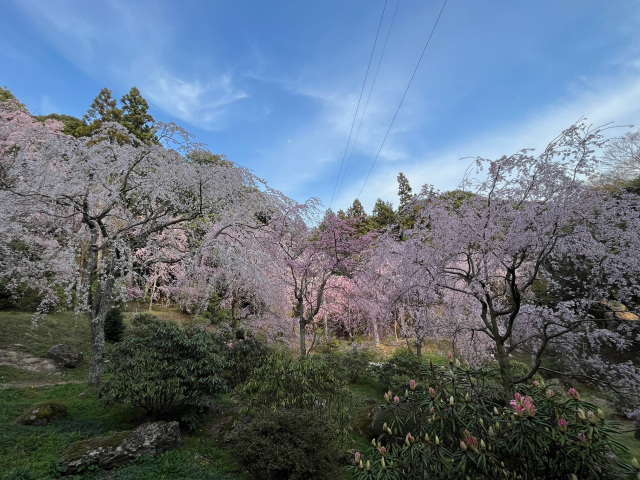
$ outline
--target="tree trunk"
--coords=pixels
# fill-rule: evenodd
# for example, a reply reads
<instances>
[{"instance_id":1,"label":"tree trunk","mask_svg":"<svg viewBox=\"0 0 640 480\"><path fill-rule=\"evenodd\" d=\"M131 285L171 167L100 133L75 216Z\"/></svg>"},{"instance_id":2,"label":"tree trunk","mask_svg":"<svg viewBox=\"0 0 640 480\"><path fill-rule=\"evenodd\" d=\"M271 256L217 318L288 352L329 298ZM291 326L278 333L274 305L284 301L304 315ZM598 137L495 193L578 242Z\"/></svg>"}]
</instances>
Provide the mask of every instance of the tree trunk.
<instances>
[{"instance_id":1,"label":"tree trunk","mask_svg":"<svg viewBox=\"0 0 640 480\"><path fill-rule=\"evenodd\" d=\"M103 368L103 357L105 346L105 340L104 327L106 316L106 311L103 315L93 316L91 312L89 314L89 320L91 336L90 355L89 380L89 385L94 386L100 386L102 382Z\"/></svg>"},{"instance_id":2,"label":"tree trunk","mask_svg":"<svg viewBox=\"0 0 640 480\"><path fill-rule=\"evenodd\" d=\"M514 398L515 390L513 380L513 376L509 359L504 347L504 343L500 342L496 342L496 359L499 365L502 384L505 396L505 400L507 403Z\"/></svg>"},{"instance_id":3,"label":"tree trunk","mask_svg":"<svg viewBox=\"0 0 640 480\"><path fill-rule=\"evenodd\" d=\"M150 312L152 311L152 307L153 299L155 292L157 284L158 272L158 265L156 262L154 269L154 274L152 286L150 295L150 299L148 311Z\"/></svg>"},{"instance_id":4,"label":"tree trunk","mask_svg":"<svg viewBox=\"0 0 640 480\"><path fill-rule=\"evenodd\" d=\"M95 296L93 305L89 313L89 318L91 337L90 357L89 380L89 385L93 386L97 386L101 385L102 381L104 361L105 337L104 329L107 313L111 305L111 298L115 280L114 275L109 275L103 281L102 285L99 284Z\"/></svg>"},{"instance_id":5,"label":"tree trunk","mask_svg":"<svg viewBox=\"0 0 640 480\"><path fill-rule=\"evenodd\" d=\"M380 344L380 340L378 328L378 323L377 318L374 318L373 321L373 326L374 340L376 345Z\"/></svg>"},{"instance_id":6,"label":"tree trunk","mask_svg":"<svg viewBox=\"0 0 640 480\"><path fill-rule=\"evenodd\" d=\"M306 351L306 322L305 322L303 317L301 316L299 321L300 343L300 357L306 357L307 352Z\"/></svg>"},{"instance_id":7,"label":"tree trunk","mask_svg":"<svg viewBox=\"0 0 640 480\"><path fill-rule=\"evenodd\" d=\"M423 340L419 338L417 338L416 341L416 350L417 356L420 360L422 357L422 350Z\"/></svg>"},{"instance_id":8,"label":"tree trunk","mask_svg":"<svg viewBox=\"0 0 640 480\"><path fill-rule=\"evenodd\" d=\"M324 325L325 335L325 340L328 344L329 339L328 324L327 316L326 311L323 316Z\"/></svg>"}]
</instances>

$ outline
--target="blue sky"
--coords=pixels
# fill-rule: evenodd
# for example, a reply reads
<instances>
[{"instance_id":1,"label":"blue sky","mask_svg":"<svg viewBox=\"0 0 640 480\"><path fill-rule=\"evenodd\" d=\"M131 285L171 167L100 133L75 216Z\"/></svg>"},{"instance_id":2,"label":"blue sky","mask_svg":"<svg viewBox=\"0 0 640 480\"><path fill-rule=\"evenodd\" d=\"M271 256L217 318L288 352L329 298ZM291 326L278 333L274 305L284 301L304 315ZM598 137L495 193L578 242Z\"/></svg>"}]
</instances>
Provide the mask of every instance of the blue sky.
<instances>
[{"instance_id":1,"label":"blue sky","mask_svg":"<svg viewBox=\"0 0 640 480\"><path fill-rule=\"evenodd\" d=\"M356 133L394 12L395 17L355 145L350 144L340 182L338 177L385 0L297 0L279 1L231 0L136 0L5 0L0 18L0 84L9 88L34 114L65 113L81 117L102 87L109 87L118 99L135 84L148 101L155 119L179 123L216 153L223 153L299 202L316 196L328 207L338 184L332 207L346 209L363 189L360 199L369 212L378 196L397 204L397 172L404 172L416 192L425 182L443 190L455 188L474 156L493 158L527 147L542 148L563 129L585 115L591 123L640 124L640 1L597 0L449 0L394 124L365 185L366 178L442 5L442 0L388 0L352 140Z\"/></svg>"}]
</instances>

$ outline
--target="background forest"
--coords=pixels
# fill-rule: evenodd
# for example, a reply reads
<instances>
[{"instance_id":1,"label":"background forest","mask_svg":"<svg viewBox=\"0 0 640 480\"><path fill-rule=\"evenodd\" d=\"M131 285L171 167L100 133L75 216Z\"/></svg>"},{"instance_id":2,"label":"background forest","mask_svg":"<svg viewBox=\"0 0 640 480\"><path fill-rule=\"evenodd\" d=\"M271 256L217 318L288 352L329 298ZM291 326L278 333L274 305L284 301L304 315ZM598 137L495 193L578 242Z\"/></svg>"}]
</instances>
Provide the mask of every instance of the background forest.
<instances>
[{"instance_id":1,"label":"background forest","mask_svg":"<svg viewBox=\"0 0 640 480\"><path fill-rule=\"evenodd\" d=\"M66 371L55 380L0 365L6 406L0 412L7 429L0 442L11 454L0 458L6 478L47 478L73 474L81 478L130 478L134 467L86 463L77 469L68 461L73 444L155 420L178 421L186 440L180 449L137 460L137 478L360 478L640 478L633 419L639 418L640 268L640 132L589 124L586 118L568 127L539 152L527 149L496 159L477 158L455 191L439 191L427 184L415 193L403 173L397 175L399 207L379 198L369 216L357 198L346 211L324 210L314 198L299 204L221 154L211 153L180 126L154 121L139 90L134 87L118 101L107 88L102 89L82 119L60 114L34 116L6 89L0 89L0 333L3 356L20 349L41 357L55 342L68 344L88 355L88 366ZM23 410L45 401L61 405L69 417L32 428L10 423ZM30 390L34 381L62 384Z\"/></svg>"}]
</instances>

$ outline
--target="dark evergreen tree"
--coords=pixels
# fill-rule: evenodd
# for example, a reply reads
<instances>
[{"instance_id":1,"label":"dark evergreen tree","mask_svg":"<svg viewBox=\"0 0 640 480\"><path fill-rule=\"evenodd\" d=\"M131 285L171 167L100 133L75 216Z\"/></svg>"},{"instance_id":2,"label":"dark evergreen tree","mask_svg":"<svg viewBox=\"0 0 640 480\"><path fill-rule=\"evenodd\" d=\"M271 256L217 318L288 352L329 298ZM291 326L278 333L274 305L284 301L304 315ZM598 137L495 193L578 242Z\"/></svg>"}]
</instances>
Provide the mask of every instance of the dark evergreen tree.
<instances>
[{"instance_id":1,"label":"dark evergreen tree","mask_svg":"<svg viewBox=\"0 0 640 480\"><path fill-rule=\"evenodd\" d=\"M355 227L359 235L365 235L369 230L369 220L365 211L359 199L356 198L353 202L351 206L347 210L346 217L354 219Z\"/></svg>"},{"instance_id":2,"label":"dark evergreen tree","mask_svg":"<svg viewBox=\"0 0 640 480\"><path fill-rule=\"evenodd\" d=\"M370 219L372 228L379 230L383 229L396 223L396 215L393 209L391 202L386 202L379 198L378 198L374 206Z\"/></svg>"},{"instance_id":3,"label":"dark evergreen tree","mask_svg":"<svg viewBox=\"0 0 640 480\"><path fill-rule=\"evenodd\" d=\"M135 85L130 91L121 98L122 110L121 124L127 128L129 132L133 134L144 143L149 144L159 142L153 131L153 126L155 122L154 118L148 113L149 105Z\"/></svg>"}]
</instances>

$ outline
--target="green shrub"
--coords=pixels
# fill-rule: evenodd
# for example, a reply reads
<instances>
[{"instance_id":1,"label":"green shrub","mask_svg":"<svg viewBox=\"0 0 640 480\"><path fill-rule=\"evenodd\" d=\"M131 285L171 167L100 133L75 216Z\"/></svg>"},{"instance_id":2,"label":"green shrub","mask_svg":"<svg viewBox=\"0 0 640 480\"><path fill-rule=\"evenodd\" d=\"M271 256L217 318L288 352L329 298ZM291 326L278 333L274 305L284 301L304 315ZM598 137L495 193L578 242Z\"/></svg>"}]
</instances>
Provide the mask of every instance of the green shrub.
<instances>
[{"instance_id":1,"label":"green shrub","mask_svg":"<svg viewBox=\"0 0 640 480\"><path fill-rule=\"evenodd\" d=\"M147 327L162 321L159 317L147 312L140 312L135 314L131 320L132 327L139 329L143 329Z\"/></svg>"},{"instance_id":2,"label":"green shrub","mask_svg":"<svg viewBox=\"0 0 640 480\"><path fill-rule=\"evenodd\" d=\"M379 368L378 373L379 380L388 388L394 391L403 391L408 387L410 379L418 380L421 376L422 361L419 357L406 349L398 349L392 357Z\"/></svg>"},{"instance_id":3,"label":"green shrub","mask_svg":"<svg viewBox=\"0 0 640 480\"><path fill-rule=\"evenodd\" d=\"M227 436L227 441L244 466L257 480L334 480L340 477L339 464L340 451L338 439L331 427L331 420L319 412L302 409L282 409L275 411L266 411L253 418L245 425L238 427Z\"/></svg>"},{"instance_id":4,"label":"green shrub","mask_svg":"<svg viewBox=\"0 0 640 480\"><path fill-rule=\"evenodd\" d=\"M289 352L284 350L276 350L269 356L261 367L253 371L249 379L238 392L244 404L252 411L263 409L291 408L306 409L323 409L330 408L335 404L343 405L344 397L349 396L349 392L335 375L333 370L320 356L312 356L300 358L292 358Z\"/></svg>"},{"instance_id":5,"label":"green shrub","mask_svg":"<svg viewBox=\"0 0 640 480\"><path fill-rule=\"evenodd\" d=\"M318 356L299 358L292 358L288 351L276 350L267 359L264 365L253 372L246 383L236 391L250 414L257 414L264 411L284 409L310 410L326 416L331 423L333 432L337 434L341 441L345 441L350 430L353 411L352 395L341 380L334 375L333 369Z\"/></svg>"},{"instance_id":6,"label":"green shrub","mask_svg":"<svg viewBox=\"0 0 640 480\"><path fill-rule=\"evenodd\" d=\"M122 310L119 308L112 308L107 312L104 329L105 333L105 340L116 343L121 341L123 337L126 326L125 325Z\"/></svg>"},{"instance_id":7,"label":"green shrub","mask_svg":"<svg viewBox=\"0 0 640 480\"><path fill-rule=\"evenodd\" d=\"M632 467L612 459L615 449L626 449L613 439L618 432L615 426L605 421L603 413L593 405L580 400L577 391L569 391L569 398L546 390L543 383L522 385L508 408L482 396L497 373L463 367L456 361L446 366L429 365L424 369L421 383L413 384L406 394L394 395L391 391L384 395L388 405L383 408L387 421L383 428L385 432L373 441L369 452L357 456L356 465L349 467L356 480L373 479L495 479L589 479L593 480L635 478L636 473Z\"/></svg>"},{"instance_id":8,"label":"green shrub","mask_svg":"<svg viewBox=\"0 0 640 480\"><path fill-rule=\"evenodd\" d=\"M13 309L22 311L35 312L41 306L44 296L39 290L29 287L27 283L19 283L15 289L10 289L6 286L8 282L7 280L0 280L0 310L8 310Z\"/></svg>"},{"instance_id":9,"label":"green shrub","mask_svg":"<svg viewBox=\"0 0 640 480\"><path fill-rule=\"evenodd\" d=\"M250 332L238 331L233 335L229 332L220 332L213 337L219 355L223 360L226 366L221 373L227 384L232 389L247 381L252 372L264 365L271 352L271 350L266 343L255 338Z\"/></svg>"},{"instance_id":10,"label":"green shrub","mask_svg":"<svg viewBox=\"0 0 640 480\"><path fill-rule=\"evenodd\" d=\"M192 327L182 328L170 322L151 320L143 327L138 326L138 335L130 335L123 341L107 349L105 367L107 379L101 390L101 397L108 401L129 403L143 408L151 415L163 418L175 418L183 415L182 419L193 418L193 411L206 407L224 388L224 381L219 375L225 365L217 354L214 342L205 331Z\"/></svg>"},{"instance_id":11,"label":"green shrub","mask_svg":"<svg viewBox=\"0 0 640 480\"><path fill-rule=\"evenodd\" d=\"M350 383L354 383L363 376L369 375L371 370L370 363L373 359L373 354L365 349L353 348L345 352L331 349L326 353L321 356L325 362L333 369L336 376L341 380Z\"/></svg>"},{"instance_id":12,"label":"green shrub","mask_svg":"<svg viewBox=\"0 0 640 480\"><path fill-rule=\"evenodd\" d=\"M514 379L518 379L528 374L531 370L531 368L523 362L512 360L511 359L510 363L512 374ZM544 380L540 374L536 373L530 380L529 383L536 381L540 382Z\"/></svg>"}]
</instances>

